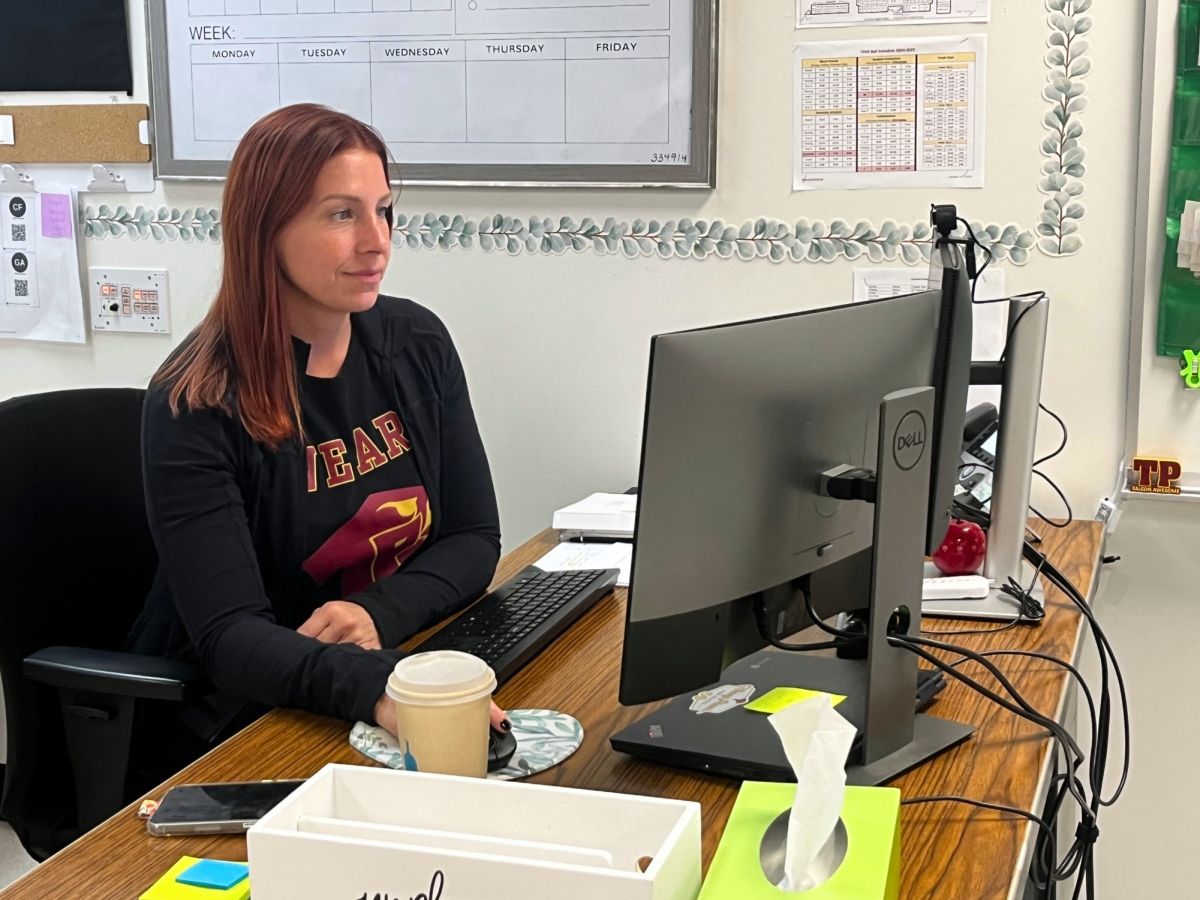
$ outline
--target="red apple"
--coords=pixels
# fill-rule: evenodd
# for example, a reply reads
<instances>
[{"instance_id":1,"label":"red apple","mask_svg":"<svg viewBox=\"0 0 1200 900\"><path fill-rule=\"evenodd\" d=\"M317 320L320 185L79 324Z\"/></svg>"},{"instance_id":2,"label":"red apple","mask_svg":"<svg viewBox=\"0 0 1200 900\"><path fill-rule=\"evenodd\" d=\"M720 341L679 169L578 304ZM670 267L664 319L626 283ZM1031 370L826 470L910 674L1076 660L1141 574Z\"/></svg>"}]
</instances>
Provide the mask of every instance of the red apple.
<instances>
[{"instance_id":1,"label":"red apple","mask_svg":"<svg viewBox=\"0 0 1200 900\"><path fill-rule=\"evenodd\" d=\"M949 576L975 574L984 563L986 552L986 536L981 527L976 523L958 519L952 519L948 530L941 544L932 557L932 561L943 574Z\"/></svg>"}]
</instances>

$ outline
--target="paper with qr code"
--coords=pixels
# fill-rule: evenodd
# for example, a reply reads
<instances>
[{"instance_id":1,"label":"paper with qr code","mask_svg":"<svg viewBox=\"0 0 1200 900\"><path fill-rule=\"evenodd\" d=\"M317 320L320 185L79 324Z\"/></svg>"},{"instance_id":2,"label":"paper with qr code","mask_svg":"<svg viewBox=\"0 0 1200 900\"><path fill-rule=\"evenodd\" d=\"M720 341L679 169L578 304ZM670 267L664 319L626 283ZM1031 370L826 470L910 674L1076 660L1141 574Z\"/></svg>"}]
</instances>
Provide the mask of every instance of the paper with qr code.
<instances>
[{"instance_id":1,"label":"paper with qr code","mask_svg":"<svg viewBox=\"0 0 1200 900\"><path fill-rule=\"evenodd\" d=\"M74 194L69 191L46 189L44 193L29 191L0 193L0 338L82 343L86 340L76 229L73 225L76 207Z\"/></svg>"},{"instance_id":2,"label":"paper with qr code","mask_svg":"<svg viewBox=\"0 0 1200 900\"><path fill-rule=\"evenodd\" d=\"M6 306L38 307L38 301L36 256L31 250L4 249L3 255L4 302Z\"/></svg>"},{"instance_id":3,"label":"paper with qr code","mask_svg":"<svg viewBox=\"0 0 1200 900\"><path fill-rule=\"evenodd\" d=\"M0 194L0 241L0 245L3 249L34 250L35 229L34 224L39 210L37 194L31 192L27 194Z\"/></svg>"}]
</instances>

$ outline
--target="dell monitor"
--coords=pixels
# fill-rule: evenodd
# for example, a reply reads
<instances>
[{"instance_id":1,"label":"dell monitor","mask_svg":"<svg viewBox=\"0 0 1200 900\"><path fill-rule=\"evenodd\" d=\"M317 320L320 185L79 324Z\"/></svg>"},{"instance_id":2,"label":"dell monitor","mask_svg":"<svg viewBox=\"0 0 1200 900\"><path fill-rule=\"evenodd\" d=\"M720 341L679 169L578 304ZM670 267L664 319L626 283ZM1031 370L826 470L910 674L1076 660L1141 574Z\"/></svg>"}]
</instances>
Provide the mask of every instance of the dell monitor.
<instances>
[{"instance_id":1,"label":"dell monitor","mask_svg":"<svg viewBox=\"0 0 1200 900\"><path fill-rule=\"evenodd\" d=\"M631 705L675 696L715 683L729 665L765 646L764 621L775 637L785 638L811 625L802 597L806 592L822 618L869 606L875 508L870 503L835 499L822 492L822 475L839 466L871 470L877 465L881 400L888 394L917 386L935 387L932 421L924 432L930 458L928 508L918 511L926 554L936 548L947 530L959 465L971 355L971 300L965 263L957 247L947 242L935 247L931 280L939 289L911 295L656 336L652 341L639 482L639 498L620 685L620 702Z\"/></svg>"}]
</instances>

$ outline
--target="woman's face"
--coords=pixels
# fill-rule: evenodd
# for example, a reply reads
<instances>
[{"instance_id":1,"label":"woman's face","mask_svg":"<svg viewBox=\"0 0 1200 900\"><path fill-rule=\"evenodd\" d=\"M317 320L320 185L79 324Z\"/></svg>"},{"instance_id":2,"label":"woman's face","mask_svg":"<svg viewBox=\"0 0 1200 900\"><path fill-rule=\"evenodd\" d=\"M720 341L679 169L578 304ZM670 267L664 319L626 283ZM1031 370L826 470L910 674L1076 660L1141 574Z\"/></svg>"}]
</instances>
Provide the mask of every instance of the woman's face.
<instances>
[{"instance_id":1,"label":"woman's face","mask_svg":"<svg viewBox=\"0 0 1200 900\"><path fill-rule=\"evenodd\" d=\"M389 261L391 246L386 211L393 201L379 156L365 149L351 149L334 156L320 170L307 205L281 230L277 244L285 280L285 292L335 311L351 313L372 308L378 296L381 279Z\"/></svg>"}]
</instances>

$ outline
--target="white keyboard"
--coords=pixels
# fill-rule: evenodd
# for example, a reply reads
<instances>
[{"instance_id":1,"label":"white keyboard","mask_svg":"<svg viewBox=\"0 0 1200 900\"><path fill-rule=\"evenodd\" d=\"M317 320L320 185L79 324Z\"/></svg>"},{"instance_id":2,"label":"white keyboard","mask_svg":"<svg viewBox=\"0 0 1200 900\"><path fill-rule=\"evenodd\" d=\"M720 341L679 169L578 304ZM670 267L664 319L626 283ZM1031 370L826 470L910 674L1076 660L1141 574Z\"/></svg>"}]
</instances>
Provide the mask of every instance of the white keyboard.
<instances>
[{"instance_id":1,"label":"white keyboard","mask_svg":"<svg viewBox=\"0 0 1200 900\"><path fill-rule=\"evenodd\" d=\"M991 584L986 577L974 575L967 576L956 576L924 578L922 600L978 599L987 598Z\"/></svg>"}]
</instances>

